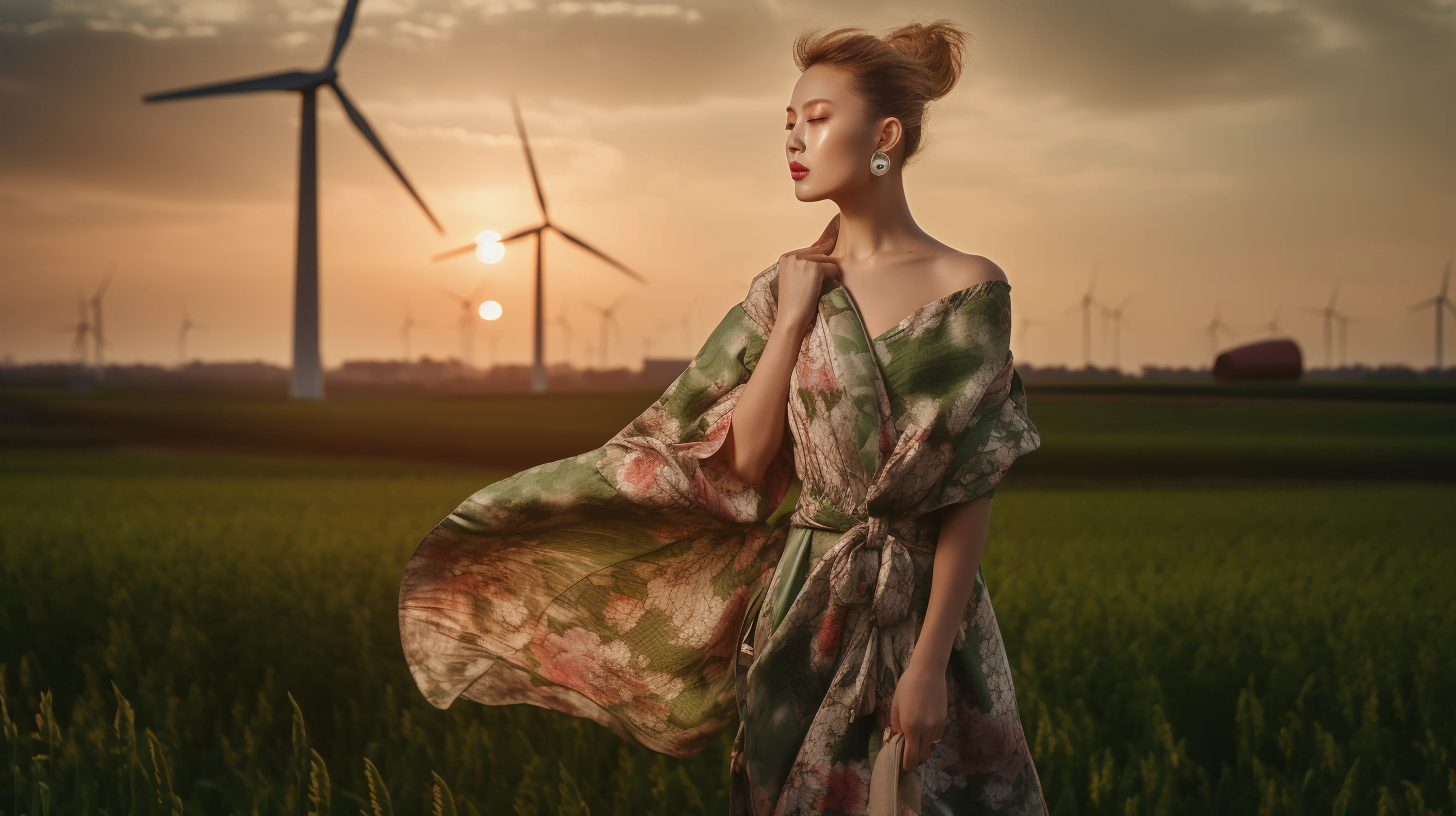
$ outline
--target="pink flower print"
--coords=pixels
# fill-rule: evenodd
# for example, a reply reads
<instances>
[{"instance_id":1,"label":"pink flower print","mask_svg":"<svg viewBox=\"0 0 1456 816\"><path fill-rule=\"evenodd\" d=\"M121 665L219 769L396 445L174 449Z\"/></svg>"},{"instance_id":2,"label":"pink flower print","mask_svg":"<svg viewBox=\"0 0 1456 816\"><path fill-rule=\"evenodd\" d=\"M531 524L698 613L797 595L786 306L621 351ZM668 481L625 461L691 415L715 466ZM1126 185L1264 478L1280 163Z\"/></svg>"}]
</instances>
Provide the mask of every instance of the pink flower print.
<instances>
[{"instance_id":1,"label":"pink flower print","mask_svg":"<svg viewBox=\"0 0 1456 816\"><path fill-rule=\"evenodd\" d=\"M624 632L632 628L645 610L641 600L615 591L611 591L606 602L603 614L605 620L620 631Z\"/></svg>"},{"instance_id":2,"label":"pink flower print","mask_svg":"<svg viewBox=\"0 0 1456 816\"><path fill-rule=\"evenodd\" d=\"M657 471L664 466L656 457L638 454L630 456L622 470L621 477L624 483L632 489L637 495L650 495L658 490Z\"/></svg>"},{"instance_id":3,"label":"pink flower print","mask_svg":"<svg viewBox=\"0 0 1456 816\"><path fill-rule=\"evenodd\" d=\"M845 618L846 608L835 604L825 614L814 641L816 650L830 655L836 651L839 645Z\"/></svg>"},{"instance_id":4,"label":"pink flower print","mask_svg":"<svg viewBox=\"0 0 1456 816\"><path fill-rule=\"evenodd\" d=\"M814 805L818 808L829 809L851 813L864 811L868 800L868 781L864 764L858 760L847 763L837 763L823 774L824 790Z\"/></svg>"},{"instance_id":5,"label":"pink flower print","mask_svg":"<svg viewBox=\"0 0 1456 816\"><path fill-rule=\"evenodd\" d=\"M641 693L643 688L628 666L631 651L623 641L615 640L604 646L596 633L577 626L560 635L548 632L530 643L529 650L540 663L539 672L548 680L588 694L592 699L604 705L619 704Z\"/></svg>"}]
</instances>

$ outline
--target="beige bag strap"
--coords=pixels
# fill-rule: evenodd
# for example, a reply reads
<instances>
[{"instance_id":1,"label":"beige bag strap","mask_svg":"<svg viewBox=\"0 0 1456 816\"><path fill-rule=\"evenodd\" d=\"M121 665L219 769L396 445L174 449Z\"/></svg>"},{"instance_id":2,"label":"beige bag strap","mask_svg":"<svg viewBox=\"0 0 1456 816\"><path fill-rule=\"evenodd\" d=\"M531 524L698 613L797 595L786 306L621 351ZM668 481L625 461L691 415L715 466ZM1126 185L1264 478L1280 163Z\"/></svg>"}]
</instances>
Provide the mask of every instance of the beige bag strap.
<instances>
[{"instance_id":1,"label":"beige bag strap","mask_svg":"<svg viewBox=\"0 0 1456 816\"><path fill-rule=\"evenodd\" d=\"M898 732L891 735L888 741L883 744L875 760L870 782L868 816L921 816L919 768L901 772L900 767L903 761L904 735Z\"/></svg>"}]
</instances>

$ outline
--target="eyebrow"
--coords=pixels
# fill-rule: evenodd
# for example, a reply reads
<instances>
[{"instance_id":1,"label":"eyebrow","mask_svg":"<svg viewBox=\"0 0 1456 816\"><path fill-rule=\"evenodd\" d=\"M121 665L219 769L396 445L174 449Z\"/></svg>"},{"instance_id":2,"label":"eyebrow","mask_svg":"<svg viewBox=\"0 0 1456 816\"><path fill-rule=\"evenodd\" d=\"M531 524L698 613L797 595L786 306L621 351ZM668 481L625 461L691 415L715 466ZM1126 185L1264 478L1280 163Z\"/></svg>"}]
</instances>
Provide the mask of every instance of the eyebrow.
<instances>
[{"instance_id":1,"label":"eyebrow","mask_svg":"<svg viewBox=\"0 0 1456 816\"><path fill-rule=\"evenodd\" d=\"M815 98L805 101L802 107L807 107L812 104L818 102L824 102L832 104L832 100L825 98ZM792 112L793 110L792 104L791 106L786 106L786 112Z\"/></svg>"}]
</instances>

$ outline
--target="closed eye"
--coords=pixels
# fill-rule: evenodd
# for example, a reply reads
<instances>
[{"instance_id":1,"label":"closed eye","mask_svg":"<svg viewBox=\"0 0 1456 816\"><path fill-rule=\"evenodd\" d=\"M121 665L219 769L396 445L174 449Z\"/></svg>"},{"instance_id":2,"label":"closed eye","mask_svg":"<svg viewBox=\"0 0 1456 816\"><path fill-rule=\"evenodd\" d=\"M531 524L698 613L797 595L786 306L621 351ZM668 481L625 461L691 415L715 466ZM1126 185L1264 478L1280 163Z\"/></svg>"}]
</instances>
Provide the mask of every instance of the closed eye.
<instances>
[{"instance_id":1,"label":"closed eye","mask_svg":"<svg viewBox=\"0 0 1456 816\"><path fill-rule=\"evenodd\" d=\"M823 121L828 117L819 117L817 118L811 118L806 121L810 122L818 122ZM786 124L786 130L792 130L794 125L791 123Z\"/></svg>"}]
</instances>

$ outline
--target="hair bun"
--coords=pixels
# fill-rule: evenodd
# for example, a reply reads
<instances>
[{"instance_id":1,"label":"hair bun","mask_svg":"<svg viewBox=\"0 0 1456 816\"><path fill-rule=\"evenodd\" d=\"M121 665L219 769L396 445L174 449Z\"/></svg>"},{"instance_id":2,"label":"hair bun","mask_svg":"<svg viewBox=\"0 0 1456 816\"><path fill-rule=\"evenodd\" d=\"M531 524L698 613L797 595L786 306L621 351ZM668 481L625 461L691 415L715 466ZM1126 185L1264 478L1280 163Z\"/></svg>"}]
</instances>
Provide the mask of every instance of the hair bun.
<instances>
[{"instance_id":1,"label":"hair bun","mask_svg":"<svg viewBox=\"0 0 1456 816\"><path fill-rule=\"evenodd\" d=\"M927 23L911 23L894 29L884 36L884 40L895 48L923 65L931 81L929 99L938 99L946 95L956 84L962 72L966 33L949 20L942 19Z\"/></svg>"}]
</instances>

